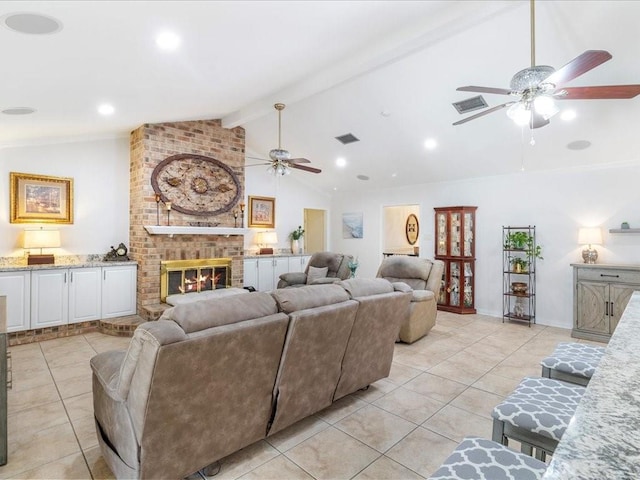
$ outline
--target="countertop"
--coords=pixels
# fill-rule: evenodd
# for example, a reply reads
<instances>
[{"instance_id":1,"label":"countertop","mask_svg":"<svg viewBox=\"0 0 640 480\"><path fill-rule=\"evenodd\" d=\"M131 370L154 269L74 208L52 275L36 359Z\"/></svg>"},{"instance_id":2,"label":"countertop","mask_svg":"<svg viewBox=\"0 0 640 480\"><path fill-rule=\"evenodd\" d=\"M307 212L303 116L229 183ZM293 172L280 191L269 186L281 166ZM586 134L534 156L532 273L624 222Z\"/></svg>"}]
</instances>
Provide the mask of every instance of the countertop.
<instances>
[{"instance_id":1,"label":"countertop","mask_svg":"<svg viewBox=\"0 0 640 480\"><path fill-rule=\"evenodd\" d=\"M60 258L56 257L56 263L43 265L26 265L26 258L15 258L7 259L6 257L0 261L0 272L25 271L77 268L106 267L112 266L137 265L137 261L103 261L104 254L98 258L78 258L70 257Z\"/></svg>"},{"instance_id":2,"label":"countertop","mask_svg":"<svg viewBox=\"0 0 640 480\"><path fill-rule=\"evenodd\" d=\"M283 254L262 254L264 255L256 254L246 254L244 255L244 259L250 259L271 258L292 257L311 256L311 254L307 254L303 253L299 254L285 253L281 253Z\"/></svg>"},{"instance_id":3,"label":"countertop","mask_svg":"<svg viewBox=\"0 0 640 480\"><path fill-rule=\"evenodd\" d=\"M634 292L630 301L606 348L606 352L588 386L576 412L558 446L543 479L548 480L599 480L608 479L631 480L640 478L640 292Z\"/></svg>"}]
</instances>

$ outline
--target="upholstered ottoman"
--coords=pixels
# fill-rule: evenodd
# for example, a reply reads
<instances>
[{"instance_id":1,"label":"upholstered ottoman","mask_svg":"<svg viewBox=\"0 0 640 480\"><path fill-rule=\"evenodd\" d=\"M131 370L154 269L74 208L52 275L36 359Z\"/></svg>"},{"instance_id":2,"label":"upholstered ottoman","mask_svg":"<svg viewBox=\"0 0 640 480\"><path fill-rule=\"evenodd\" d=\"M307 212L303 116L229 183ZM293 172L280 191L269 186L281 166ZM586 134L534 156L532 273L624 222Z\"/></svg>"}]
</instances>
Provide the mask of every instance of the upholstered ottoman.
<instances>
[{"instance_id":1,"label":"upholstered ottoman","mask_svg":"<svg viewBox=\"0 0 640 480\"><path fill-rule=\"evenodd\" d=\"M542 369L542 376L548 378L552 378L582 385L587 385L600 361L604 355L605 351L604 347L572 342L563 342L558 344L556 348L552 354L541 361Z\"/></svg>"},{"instance_id":2,"label":"upholstered ottoman","mask_svg":"<svg viewBox=\"0 0 640 480\"><path fill-rule=\"evenodd\" d=\"M478 480L501 479L534 480L541 479L547 467L545 463L526 455L510 449L498 443L478 437L466 437L430 478L430 480Z\"/></svg>"},{"instance_id":3,"label":"upholstered ottoman","mask_svg":"<svg viewBox=\"0 0 640 480\"><path fill-rule=\"evenodd\" d=\"M547 452L552 454L565 431L585 391L585 387L564 382L555 379L528 377L523 379L514 392L492 410L493 424L493 431L492 440L508 446L508 439L519 441L522 445L522 452L531 454L532 448L536 448L536 458L544 461Z\"/></svg>"}]
</instances>

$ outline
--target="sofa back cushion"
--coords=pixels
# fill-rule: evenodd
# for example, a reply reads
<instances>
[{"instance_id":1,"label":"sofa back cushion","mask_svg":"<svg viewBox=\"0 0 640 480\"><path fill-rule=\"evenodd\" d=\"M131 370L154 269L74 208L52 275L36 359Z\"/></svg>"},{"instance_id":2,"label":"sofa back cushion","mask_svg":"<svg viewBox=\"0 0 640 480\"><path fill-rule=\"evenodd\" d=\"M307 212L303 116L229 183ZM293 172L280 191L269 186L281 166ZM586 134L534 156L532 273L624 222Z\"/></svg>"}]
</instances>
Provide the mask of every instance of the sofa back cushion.
<instances>
[{"instance_id":1,"label":"sofa back cushion","mask_svg":"<svg viewBox=\"0 0 640 480\"><path fill-rule=\"evenodd\" d=\"M280 301L286 296L286 305L315 305L312 301L315 292L322 292L323 304L302 309L293 309L289 314L290 321L274 393L274 418L268 434L275 433L298 421L331 405L334 393L341 374L341 365L352 328L358 306L357 302L349 299L345 290L338 285L322 285L290 289L274 292L274 296L281 292ZM299 302L292 299L296 296L300 296Z\"/></svg>"},{"instance_id":2,"label":"sofa back cushion","mask_svg":"<svg viewBox=\"0 0 640 480\"><path fill-rule=\"evenodd\" d=\"M214 327L245 321L251 319L263 317L277 313L277 306L273 298L267 293L256 292L251 294L227 296L223 298L212 298L190 303L178 305L165 311L160 318L164 320L171 320L176 323L188 334Z\"/></svg>"},{"instance_id":3,"label":"sofa back cushion","mask_svg":"<svg viewBox=\"0 0 640 480\"><path fill-rule=\"evenodd\" d=\"M271 414L273 389L281 357L289 319L285 314L277 313L265 317L224 325L196 334L185 340L160 347L155 362L144 421L144 430L140 438L141 478L184 478L198 469L265 437ZM237 296L248 299L256 294Z\"/></svg>"},{"instance_id":4,"label":"sofa back cushion","mask_svg":"<svg viewBox=\"0 0 640 480\"><path fill-rule=\"evenodd\" d=\"M394 287L388 280L381 278L352 278L354 279L344 280L341 282L341 286L347 291L352 298L394 292Z\"/></svg>"},{"instance_id":5,"label":"sofa back cushion","mask_svg":"<svg viewBox=\"0 0 640 480\"><path fill-rule=\"evenodd\" d=\"M293 312L322 306L334 304L348 300L349 296L345 290L340 286L336 284L328 284L326 285L320 285L306 286L294 289L276 289L270 293L275 300L280 311L289 314Z\"/></svg>"}]
</instances>

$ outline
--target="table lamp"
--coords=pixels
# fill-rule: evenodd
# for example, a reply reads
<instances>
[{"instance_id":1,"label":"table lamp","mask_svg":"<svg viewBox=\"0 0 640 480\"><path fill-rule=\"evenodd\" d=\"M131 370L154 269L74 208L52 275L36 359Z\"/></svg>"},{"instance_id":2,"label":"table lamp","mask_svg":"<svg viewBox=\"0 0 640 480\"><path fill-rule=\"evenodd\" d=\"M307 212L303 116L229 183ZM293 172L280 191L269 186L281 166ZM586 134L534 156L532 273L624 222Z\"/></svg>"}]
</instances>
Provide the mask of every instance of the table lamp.
<instances>
[{"instance_id":1,"label":"table lamp","mask_svg":"<svg viewBox=\"0 0 640 480\"><path fill-rule=\"evenodd\" d=\"M598 257L598 254L596 250L592 248L592 245L602 245L603 242L602 237L602 232L600 227L584 227L579 229L578 244L585 245L585 249L582 252L582 257L585 264L595 264Z\"/></svg>"},{"instance_id":2,"label":"table lamp","mask_svg":"<svg viewBox=\"0 0 640 480\"><path fill-rule=\"evenodd\" d=\"M263 232L258 232L255 237L256 243L261 246L260 249L259 254L273 254L275 250L271 247L267 247L266 245L273 245L278 243L277 235L275 231L267 231Z\"/></svg>"},{"instance_id":3,"label":"table lamp","mask_svg":"<svg viewBox=\"0 0 640 480\"><path fill-rule=\"evenodd\" d=\"M60 247L60 232L57 230L45 230L41 228L37 230L25 230L24 237L23 248L25 249L40 248L40 254L28 254L27 265L55 264L54 254L42 254L42 248L53 248Z\"/></svg>"}]
</instances>

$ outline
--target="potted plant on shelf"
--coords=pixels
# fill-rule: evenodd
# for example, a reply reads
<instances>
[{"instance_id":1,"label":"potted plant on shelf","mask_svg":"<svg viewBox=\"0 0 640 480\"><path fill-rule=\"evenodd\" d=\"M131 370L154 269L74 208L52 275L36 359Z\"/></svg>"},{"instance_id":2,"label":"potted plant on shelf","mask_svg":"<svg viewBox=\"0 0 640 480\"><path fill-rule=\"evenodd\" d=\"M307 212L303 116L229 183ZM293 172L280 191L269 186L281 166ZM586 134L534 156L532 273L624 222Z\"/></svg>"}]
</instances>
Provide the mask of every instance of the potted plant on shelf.
<instances>
[{"instance_id":1,"label":"potted plant on shelf","mask_svg":"<svg viewBox=\"0 0 640 480\"><path fill-rule=\"evenodd\" d=\"M304 236L305 231L300 225L297 229L291 232L289 236L291 240L291 249L293 254L301 253L301 249L299 244L299 240Z\"/></svg>"},{"instance_id":2,"label":"potted plant on shelf","mask_svg":"<svg viewBox=\"0 0 640 480\"><path fill-rule=\"evenodd\" d=\"M510 262L511 263L513 267L513 271L516 273L526 273L529 263L528 259L521 257L511 257Z\"/></svg>"}]
</instances>

